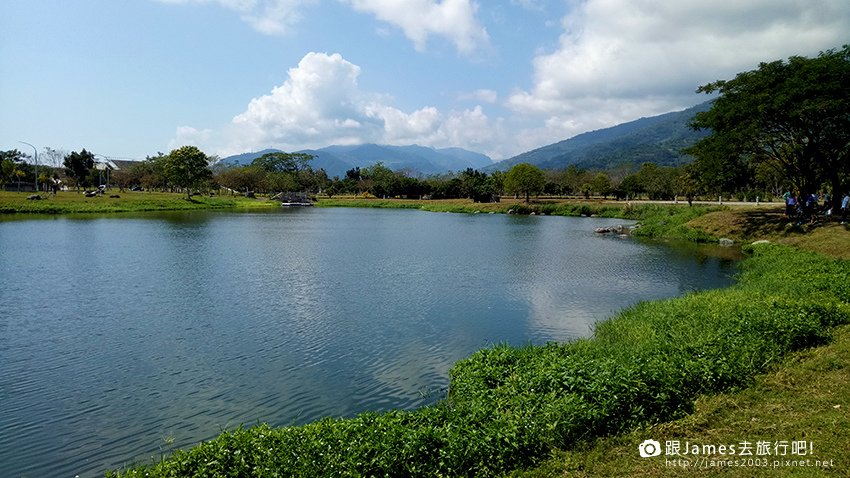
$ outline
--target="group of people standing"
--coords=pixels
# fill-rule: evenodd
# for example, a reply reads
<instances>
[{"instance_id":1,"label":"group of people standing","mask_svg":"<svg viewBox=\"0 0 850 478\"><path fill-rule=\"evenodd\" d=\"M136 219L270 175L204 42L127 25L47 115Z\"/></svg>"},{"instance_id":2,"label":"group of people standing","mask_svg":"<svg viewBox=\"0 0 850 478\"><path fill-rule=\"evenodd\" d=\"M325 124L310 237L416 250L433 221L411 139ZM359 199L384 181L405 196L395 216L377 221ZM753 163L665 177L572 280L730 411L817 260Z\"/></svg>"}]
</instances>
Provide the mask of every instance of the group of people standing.
<instances>
[{"instance_id":1,"label":"group of people standing","mask_svg":"<svg viewBox=\"0 0 850 478\"><path fill-rule=\"evenodd\" d=\"M840 216L841 224L845 224L847 220L848 208L850 208L850 193L845 193L842 198L839 211L833 211L832 199L829 193L822 195L814 193L808 195L804 195L799 193L795 194L789 191L782 196L785 200L785 217L791 219L796 219L798 225L807 221L811 224L817 221L822 214L828 217Z\"/></svg>"}]
</instances>

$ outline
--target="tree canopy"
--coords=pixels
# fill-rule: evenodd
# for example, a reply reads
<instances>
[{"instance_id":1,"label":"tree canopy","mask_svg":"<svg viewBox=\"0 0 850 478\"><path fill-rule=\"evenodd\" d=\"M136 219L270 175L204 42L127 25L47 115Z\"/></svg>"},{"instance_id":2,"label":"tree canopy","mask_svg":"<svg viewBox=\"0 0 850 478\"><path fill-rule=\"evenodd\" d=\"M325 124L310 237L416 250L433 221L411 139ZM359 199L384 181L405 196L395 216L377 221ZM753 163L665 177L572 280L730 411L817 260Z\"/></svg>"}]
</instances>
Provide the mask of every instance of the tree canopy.
<instances>
[{"instance_id":1,"label":"tree canopy","mask_svg":"<svg viewBox=\"0 0 850 478\"><path fill-rule=\"evenodd\" d=\"M173 185L185 189L187 193L187 197L191 197L191 189L198 186L201 182L212 177L212 172L208 169L209 159L207 155L194 146L185 146L171 151L164 159L163 169L166 177Z\"/></svg>"},{"instance_id":2,"label":"tree canopy","mask_svg":"<svg viewBox=\"0 0 850 478\"><path fill-rule=\"evenodd\" d=\"M22 172L23 172L24 161L28 156L16 149L12 150L0 151L0 186L13 181L20 181L23 176Z\"/></svg>"},{"instance_id":3,"label":"tree canopy","mask_svg":"<svg viewBox=\"0 0 850 478\"><path fill-rule=\"evenodd\" d=\"M94 154L83 149L79 152L73 152L66 156L63 162L66 176L74 180L78 189L80 185L86 185L87 178L94 167Z\"/></svg>"},{"instance_id":4,"label":"tree canopy","mask_svg":"<svg viewBox=\"0 0 850 478\"><path fill-rule=\"evenodd\" d=\"M736 180L736 175L748 169L767 168L788 181L787 185L804 194L816 192L825 185L832 191L834 200L848 186L846 182L850 169L850 59L850 45L840 50L823 51L815 59L795 56L785 61L761 63L757 69L741 73L731 80L721 80L699 87L698 92L719 94L709 110L696 115L692 124L693 128L710 130L711 134L685 151L696 156L695 168L704 178L708 177L724 189Z\"/></svg>"},{"instance_id":5,"label":"tree canopy","mask_svg":"<svg viewBox=\"0 0 850 478\"><path fill-rule=\"evenodd\" d=\"M309 163L315 156L305 153L272 152L263 155L252 162L252 165L260 168L267 172L289 172L294 173L309 168Z\"/></svg>"},{"instance_id":6,"label":"tree canopy","mask_svg":"<svg viewBox=\"0 0 850 478\"><path fill-rule=\"evenodd\" d=\"M504 186L507 191L512 193L524 195L526 202L530 202L530 195L536 195L543 191L546 183L546 178L544 172L539 168L527 163L522 163L514 166L507 173L504 180Z\"/></svg>"}]
</instances>

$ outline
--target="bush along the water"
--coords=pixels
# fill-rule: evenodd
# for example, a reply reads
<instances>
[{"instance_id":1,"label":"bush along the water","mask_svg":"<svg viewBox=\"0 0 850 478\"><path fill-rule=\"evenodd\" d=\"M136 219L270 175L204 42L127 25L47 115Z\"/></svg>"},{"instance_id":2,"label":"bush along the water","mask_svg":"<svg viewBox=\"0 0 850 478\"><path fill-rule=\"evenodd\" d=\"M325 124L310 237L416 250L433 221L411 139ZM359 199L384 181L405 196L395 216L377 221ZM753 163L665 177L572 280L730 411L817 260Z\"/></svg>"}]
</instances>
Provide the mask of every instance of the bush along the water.
<instances>
[{"instance_id":1,"label":"bush along the water","mask_svg":"<svg viewBox=\"0 0 850 478\"><path fill-rule=\"evenodd\" d=\"M831 327L850 322L850 263L778 245L762 245L748 249L752 256L744 261L738 283L731 288L694 293L679 298L638 304L597 327L592 338L562 344L516 347L501 344L478 352L452 367L449 395L436 405L408 412L365 413L349 419L327 419L299 427L272 428L265 425L224 433L218 438L146 466L108 473L112 476L496 476L510 470L534 465L554 450L568 448L577 442L675 418L691 411L697 395L743 388L791 351L828 342Z\"/></svg>"},{"instance_id":2,"label":"bush along the water","mask_svg":"<svg viewBox=\"0 0 850 478\"><path fill-rule=\"evenodd\" d=\"M701 207L669 206L649 204L631 208L627 212L627 217L639 220L641 226L633 231L633 236L655 239L671 239L702 243L717 242L717 239L709 234L686 226L688 222L711 211L722 209L718 207Z\"/></svg>"}]
</instances>

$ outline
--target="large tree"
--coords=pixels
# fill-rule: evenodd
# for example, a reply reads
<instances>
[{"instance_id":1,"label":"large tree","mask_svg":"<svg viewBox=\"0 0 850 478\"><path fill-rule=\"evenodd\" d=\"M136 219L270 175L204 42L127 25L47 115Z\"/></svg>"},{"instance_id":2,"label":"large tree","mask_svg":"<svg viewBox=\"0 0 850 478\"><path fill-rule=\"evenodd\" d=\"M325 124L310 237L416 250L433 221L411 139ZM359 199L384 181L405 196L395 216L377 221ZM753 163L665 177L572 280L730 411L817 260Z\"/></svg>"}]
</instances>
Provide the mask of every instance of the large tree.
<instances>
[{"instance_id":1,"label":"large tree","mask_svg":"<svg viewBox=\"0 0 850 478\"><path fill-rule=\"evenodd\" d=\"M361 176L368 187L364 188L369 190L375 197L381 197L394 196L399 182L398 175L380 161L371 166L360 170Z\"/></svg>"},{"instance_id":2,"label":"large tree","mask_svg":"<svg viewBox=\"0 0 850 478\"><path fill-rule=\"evenodd\" d=\"M492 183L489 181L486 173L470 168L468 168L459 174L461 192L464 197L471 199L475 202L488 202L492 201L494 190Z\"/></svg>"},{"instance_id":3,"label":"large tree","mask_svg":"<svg viewBox=\"0 0 850 478\"><path fill-rule=\"evenodd\" d=\"M185 189L187 193L187 198L191 198L191 192L192 188L197 187L202 181L212 178L212 173L208 167L209 163L209 159L207 155L194 146L183 146L183 147L173 150L164 158L164 172L166 177L172 185Z\"/></svg>"},{"instance_id":4,"label":"large tree","mask_svg":"<svg viewBox=\"0 0 850 478\"><path fill-rule=\"evenodd\" d=\"M309 162L316 157L307 153L296 153L272 152L255 159L251 164L268 172L286 172L293 173L310 168Z\"/></svg>"},{"instance_id":5,"label":"large tree","mask_svg":"<svg viewBox=\"0 0 850 478\"><path fill-rule=\"evenodd\" d=\"M65 157L63 163L66 176L74 180L77 190L81 185L86 186L86 181L91 171L94 167L94 154L83 149L79 152L72 152Z\"/></svg>"},{"instance_id":6,"label":"large tree","mask_svg":"<svg viewBox=\"0 0 850 478\"><path fill-rule=\"evenodd\" d=\"M546 183L546 178L544 172L539 168L527 163L520 163L511 168L507 173L505 177L504 184L505 189L511 193L524 195L526 203L530 202L530 196L538 194L543 191Z\"/></svg>"},{"instance_id":7,"label":"large tree","mask_svg":"<svg viewBox=\"0 0 850 478\"><path fill-rule=\"evenodd\" d=\"M711 134L686 151L696 157L697 169L710 170L727 171L731 168L740 168L744 162L749 167L768 167L787 179L792 187L805 194L815 192L825 184L830 188L836 201L839 197L850 170L850 45L842 49L823 52L815 58L792 57L787 60L760 64L757 69L739 74L733 79L717 81L700 87L697 91L718 94L710 110L697 114L692 124L696 129L710 129Z\"/></svg>"},{"instance_id":8,"label":"large tree","mask_svg":"<svg viewBox=\"0 0 850 478\"><path fill-rule=\"evenodd\" d=\"M4 151L0 151L0 186L17 179L18 164L23 162L26 157L27 156L16 149L14 150Z\"/></svg>"}]
</instances>

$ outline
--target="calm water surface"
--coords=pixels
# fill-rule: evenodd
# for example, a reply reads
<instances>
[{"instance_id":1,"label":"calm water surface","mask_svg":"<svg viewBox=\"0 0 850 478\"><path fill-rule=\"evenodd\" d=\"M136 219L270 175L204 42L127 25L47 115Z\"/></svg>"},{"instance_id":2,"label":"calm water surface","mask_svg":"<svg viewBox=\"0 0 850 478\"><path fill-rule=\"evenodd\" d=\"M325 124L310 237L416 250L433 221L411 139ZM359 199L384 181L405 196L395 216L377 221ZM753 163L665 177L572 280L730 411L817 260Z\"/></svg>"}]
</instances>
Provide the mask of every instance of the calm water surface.
<instances>
[{"instance_id":1,"label":"calm water surface","mask_svg":"<svg viewBox=\"0 0 850 478\"><path fill-rule=\"evenodd\" d=\"M216 436L221 430L263 422L279 425L303 423L324 416L350 416L362 411L418 407L443 397L451 364L492 343L542 343L590 335L593 324L638 301L730 284L735 262L689 251L594 235L594 228L624 221L599 219L445 214L403 210L307 209L257 212L187 212L78 219L62 218L0 222L0 476L102 476L103 472Z\"/></svg>"}]
</instances>

